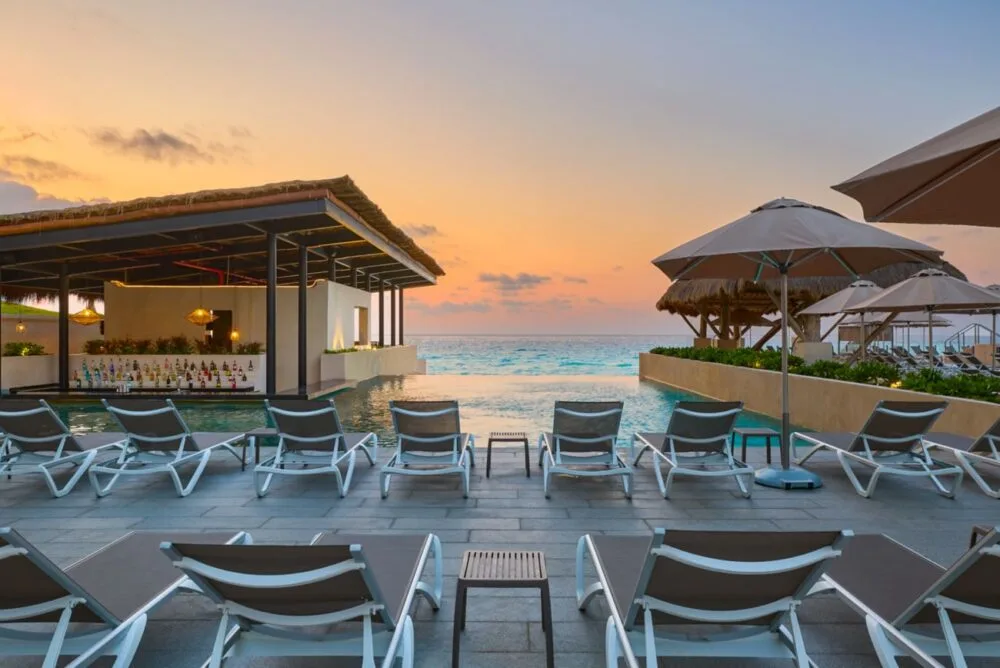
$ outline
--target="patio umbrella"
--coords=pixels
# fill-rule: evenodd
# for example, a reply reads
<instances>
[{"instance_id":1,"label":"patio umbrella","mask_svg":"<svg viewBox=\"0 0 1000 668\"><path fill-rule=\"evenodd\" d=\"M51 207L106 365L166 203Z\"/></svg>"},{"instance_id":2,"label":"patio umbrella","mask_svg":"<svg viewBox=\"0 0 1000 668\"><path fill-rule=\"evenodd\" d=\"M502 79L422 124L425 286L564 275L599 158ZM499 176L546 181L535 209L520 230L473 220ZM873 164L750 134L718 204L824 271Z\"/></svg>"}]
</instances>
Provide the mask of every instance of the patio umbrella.
<instances>
[{"instance_id":1,"label":"patio umbrella","mask_svg":"<svg viewBox=\"0 0 1000 668\"><path fill-rule=\"evenodd\" d=\"M825 316L841 314L838 320L819 339L824 340L845 318L844 309L852 305L866 300L881 291L881 287L871 281L861 280L852 283L846 288L800 311L797 315L810 315ZM862 326L864 316L862 313Z\"/></svg>"},{"instance_id":2,"label":"patio umbrella","mask_svg":"<svg viewBox=\"0 0 1000 668\"><path fill-rule=\"evenodd\" d=\"M991 327L991 370L995 372L996 368L997 349L996 340L996 321L998 309L993 309L991 312L991 318L992 322ZM1000 295L1000 284L992 284L985 289L996 292Z\"/></svg>"},{"instance_id":3,"label":"patio umbrella","mask_svg":"<svg viewBox=\"0 0 1000 668\"><path fill-rule=\"evenodd\" d=\"M839 325L840 328L859 328L862 324L879 325L887 319L892 318L890 325L893 331L901 329L927 328L927 319L920 314L914 313L902 313L898 314L884 313L862 313L846 315ZM933 327L952 327L952 322L939 316L933 316ZM905 340L907 348L909 348L909 333L907 330ZM895 338L893 333L891 345L895 345Z\"/></svg>"},{"instance_id":4,"label":"patio umbrella","mask_svg":"<svg viewBox=\"0 0 1000 668\"><path fill-rule=\"evenodd\" d=\"M1000 191L996 188L1000 181L1000 106L901 153L832 188L857 200L862 206L866 220L873 222L943 224L1000 227Z\"/></svg>"},{"instance_id":5,"label":"patio umbrella","mask_svg":"<svg viewBox=\"0 0 1000 668\"><path fill-rule=\"evenodd\" d=\"M934 359L933 332L933 312L966 312L996 308L1000 308L1000 293L960 280L934 268L918 271L914 276L887 289L868 300L849 308L848 312L869 312L874 311L894 313L924 311L927 315L929 351L932 364Z\"/></svg>"},{"instance_id":6,"label":"patio umbrella","mask_svg":"<svg viewBox=\"0 0 1000 668\"><path fill-rule=\"evenodd\" d=\"M788 278L799 276L857 276L900 261L910 260L939 264L941 252L923 244L873 227L857 223L831 210L790 199L777 199L762 205L745 216L682 245L656 258L653 263L671 279L690 278L747 278L755 281L780 277L781 291L782 394L781 467L758 470L757 483L786 489L819 487L822 481L813 473L790 467L788 389Z\"/></svg>"}]
</instances>

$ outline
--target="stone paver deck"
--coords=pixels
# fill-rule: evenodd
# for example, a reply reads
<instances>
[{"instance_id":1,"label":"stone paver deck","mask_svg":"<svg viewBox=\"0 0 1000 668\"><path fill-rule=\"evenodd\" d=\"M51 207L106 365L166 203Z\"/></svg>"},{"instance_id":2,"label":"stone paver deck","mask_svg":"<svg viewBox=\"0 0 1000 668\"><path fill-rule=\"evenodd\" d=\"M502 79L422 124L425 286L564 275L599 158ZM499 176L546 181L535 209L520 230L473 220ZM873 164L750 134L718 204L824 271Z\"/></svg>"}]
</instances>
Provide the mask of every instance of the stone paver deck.
<instances>
[{"instance_id":1,"label":"stone paver deck","mask_svg":"<svg viewBox=\"0 0 1000 668\"><path fill-rule=\"evenodd\" d=\"M434 531L443 541L446 597L438 614L421 601L416 614L417 667L430 668L449 665L456 578L464 549L517 549L545 551L551 580L556 666L578 668L603 667L604 603L598 600L586 615L576 610L573 579L575 542L584 532L648 532L654 527L711 529L778 530L850 528L858 532L884 532L937 560L949 563L965 549L973 523L1000 523L1000 503L982 495L968 479L956 501L937 496L927 480L885 478L872 500L857 496L832 458L818 455L812 468L822 475L826 486L819 491L785 492L756 487L751 501L739 497L730 481L680 479L669 501L659 496L648 461L636 471L634 500L624 500L618 480L555 479L551 500L543 498L541 475L524 476L522 449L495 447L491 479L485 479L485 453L480 451L469 500L462 499L457 478L394 478L389 499L379 499L377 470L360 457L349 497L337 499L332 480L321 477L277 480L269 497L260 500L254 497L251 472L240 473L238 463L225 456L216 457L192 496L178 499L166 477L147 481L122 481L109 498L96 499L85 481L68 497L51 500L42 481L34 476L0 481L0 525L13 525L63 566L131 530L248 530L257 542L307 542L318 531L401 533ZM467 630L462 641L462 666L516 668L545 665L537 591L529 590L476 590L470 594ZM200 666L212 643L218 616L202 597L188 594L178 596L153 617L140 647L135 667L166 668ZM807 601L801 613L813 659L821 666L877 667L863 627L847 607L832 598ZM358 660L285 659L229 662L227 666L358 666ZM671 661L682 666L767 666L773 661ZM0 668L38 665L36 660L0 659ZM751 463L762 464L763 448L752 448Z\"/></svg>"}]
</instances>

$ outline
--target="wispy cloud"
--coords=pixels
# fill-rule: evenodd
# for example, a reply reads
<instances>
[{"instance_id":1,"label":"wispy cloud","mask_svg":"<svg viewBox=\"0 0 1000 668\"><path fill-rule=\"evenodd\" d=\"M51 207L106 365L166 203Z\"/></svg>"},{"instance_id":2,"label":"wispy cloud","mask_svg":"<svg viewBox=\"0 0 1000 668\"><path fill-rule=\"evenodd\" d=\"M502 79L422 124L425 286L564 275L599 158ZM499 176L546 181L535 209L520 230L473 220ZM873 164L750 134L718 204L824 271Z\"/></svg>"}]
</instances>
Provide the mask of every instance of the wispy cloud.
<instances>
[{"instance_id":1,"label":"wispy cloud","mask_svg":"<svg viewBox=\"0 0 1000 668\"><path fill-rule=\"evenodd\" d=\"M534 301L528 300L504 299L499 302L501 306L512 312L519 313L523 312L558 311L566 311L571 309L573 304L572 300L565 298L550 298L552 299Z\"/></svg>"},{"instance_id":2,"label":"wispy cloud","mask_svg":"<svg viewBox=\"0 0 1000 668\"><path fill-rule=\"evenodd\" d=\"M504 273L499 274L491 273L482 273L479 277L480 282L491 284L495 286L497 290L503 293L518 293L525 290L529 290L550 281L550 277L546 276L521 272L514 276Z\"/></svg>"},{"instance_id":3,"label":"wispy cloud","mask_svg":"<svg viewBox=\"0 0 1000 668\"><path fill-rule=\"evenodd\" d=\"M217 141L204 142L193 132L173 133L158 129L150 130L138 128L129 133L125 133L115 128L104 128L85 132L93 144L109 152L127 157L138 158L151 162L163 162L172 165L202 163L212 164L218 160L224 160L246 151L239 144L227 144Z\"/></svg>"},{"instance_id":4,"label":"wispy cloud","mask_svg":"<svg viewBox=\"0 0 1000 668\"><path fill-rule=\"evenodd\" d=\"M6 155L0 157L0 169L10 177L20 181L41 182L72 179L85 179L90 178L68 166L58 162L40 159L27 155Z\"/></svg>"},{"instance_id":5,"label":"wispy cloud","mask_svg":"<svg viewBox=\"0 0 1000 668\"><path fill-rule=\"evenodd\" d=\"M587 284L589 280L583 277L571 276L564 276L563 281L567 283L580 284Z\"/></svg>"},{"instance_id":6,"label":"wispy cloud","mask_svg":"<svg viewBox=\"0 0 1000 668\"><path fill-rule=\"evenodd\" d=\"M612 272L618 273L624 270L624 266L622 265L614 265L616 266L612 267Z\"/></svg>"},{"instance_id":7,"label":"wispy cloud","mask_svg":"<svg viewBox=\"0 0 1000 668\"><path fill-rule=\"evenodd\" d=\"M410 299L407 304L407 308L423 313L443 315L465 313L483 313L488 312L492 309L490 303L485 301L465 302L446 301L436 304L428 304Z\"/></svg>"},{"instance_id":8,"label":"wispy cloud","mask_svg":"<svg viewBox=\"0 0 1000 668\"><path fill-rule=\"evenodd\" d=\"M94 203L106 202L106 199L87 200L69 200L42 193L30 186L7 179L11 176L0 169L0 214L18 213L50 209L58 209Z\"/></svg>"},{"instance_id":9,"label":"wispy cloud","mask_svg":"<svg viewBox=\"0 0 1000 668\"><path fill-rule=\"evenodd\" d=\"M601 299L594 297L589 297L588 299L587 297L587 302L591 304L595 304L599 305L605 303Z\"/></svg>"},{"instance_id":10,"label":"wispy cloud","mask_svg":"<svg viewBox=\"0 0 1000 668\"><path fill-rule=\"evenodd\" d=\"M50 141L46 136L39 132L25 128L11 128L0 126L0 145L7 144L7 145L18 144L34 140L46 142Z\"/></svg>"},{"instance_id":11,"label":"wispy cloud","mask_svg":"<svg viewBox=\"0 0 1000 668\"><path fill-rule=\"evenodd\" d=\"M230 136L236 139L252 139L254 136L250 129L245 126L230 126L229 131Z\"/></svg>"},{"instance_id":12,"label":"wispy cloud","mask_svg":"<svg viewBox=\"0 0 1000 668\"><path fill-rule=\"evenodd\" d=\"M412 237L421 238L434 237L439 236L442 234L436 226L429 224L408 224L403 226L404 231Z\"/></svg>"}]
</instances>

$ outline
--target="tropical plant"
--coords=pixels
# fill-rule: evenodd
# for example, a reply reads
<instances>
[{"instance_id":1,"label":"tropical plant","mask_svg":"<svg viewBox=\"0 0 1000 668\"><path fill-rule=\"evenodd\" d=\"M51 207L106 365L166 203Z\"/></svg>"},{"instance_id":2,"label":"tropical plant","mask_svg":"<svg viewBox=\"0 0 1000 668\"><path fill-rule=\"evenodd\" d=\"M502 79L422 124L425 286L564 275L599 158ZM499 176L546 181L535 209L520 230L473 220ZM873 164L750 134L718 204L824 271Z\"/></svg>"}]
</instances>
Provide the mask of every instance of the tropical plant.
<instances>
[{"instance_id":1,"label":"tropical plant","mask_svg":"<svg viewBox=\"0 0 1000 668\"><path fill-rule=\"evenodd\" d=\"M344 353L357 352L358 349L355 347L348 348L326 349L324 354L340 354Z\"/></svg>"},{"instance_id":2,"label":"tropical plant","mask_svg":"<svg viewBox=\"0 0 1000 668\"><path fill-rule=\"evenodd\" d=\"M11 341L4 344L3 349L2 356L6 357L27 356L36 356L45 355L44 345L32 342L16 341Z\"/></svg>"},{"instance_id":3,"label":"tropical plant","mask_svg":"<svg viewBox=\"0 0 1000 668\"><path fill-rule=\"evenodd\" d=\"M263 345L259 342L251 342L241 343L236 346L236 350L237 354L246 355L258 355L264 353Z\"/></svg>"}]
</instances>

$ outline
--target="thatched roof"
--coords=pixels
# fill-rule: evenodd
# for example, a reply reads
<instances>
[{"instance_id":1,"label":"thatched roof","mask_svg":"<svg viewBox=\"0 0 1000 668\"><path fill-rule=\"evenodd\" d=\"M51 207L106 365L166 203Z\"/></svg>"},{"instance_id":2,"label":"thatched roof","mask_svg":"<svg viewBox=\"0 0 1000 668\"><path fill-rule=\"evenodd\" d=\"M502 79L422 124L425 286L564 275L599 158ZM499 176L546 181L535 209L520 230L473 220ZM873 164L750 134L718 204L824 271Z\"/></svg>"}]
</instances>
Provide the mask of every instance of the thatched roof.
<instances>
[{"instance_id":1,"label":"thatched roof","mask_svg":"<svg viewBox=\"0 0 1000 668\"><path fill-rule=\"evenodd\" d=\"M191 193L135 199L128 201L90 205L57 210L38 211L0 216L0 238L7 235L91 226L199 213L204 213L325 198L336 202L409 255L436 276L444 276L444 271L436 261L417 245L415 241L391 222L381 209L359 189L348 175L337 178L307 181L289 181L244 188L208 190Z\"/></svg>"},{"instance_id":2,"label":"thatched roof","mask_svg":"<svg viewBox=\"0 0 1000 668\"><path fill-rule=\"evenodd\" d=\"M779 281L764 281L758 284L748 280L724 279L695 279L675 281L656 304L657 310L697 317L703 310L709 314L721 313L724 299L728 301L731 310L740 309L763 315L777 312L778 308L769 294L778 295L780 288ZM843 277L789 278L789 304L791 312L795 313L813 303L845 288L856 279L848 276ZM905 280L927 266L921 263L897 263L860 277L871 281L884 288ZM950 263L944 263L943 270L966 281L965 275Z\"/></svg>"}]
</instances>

